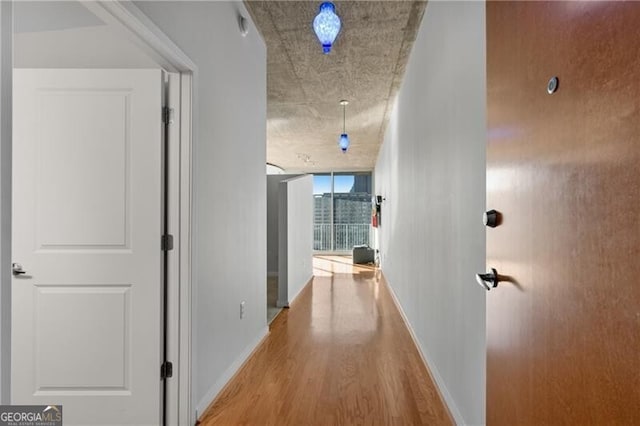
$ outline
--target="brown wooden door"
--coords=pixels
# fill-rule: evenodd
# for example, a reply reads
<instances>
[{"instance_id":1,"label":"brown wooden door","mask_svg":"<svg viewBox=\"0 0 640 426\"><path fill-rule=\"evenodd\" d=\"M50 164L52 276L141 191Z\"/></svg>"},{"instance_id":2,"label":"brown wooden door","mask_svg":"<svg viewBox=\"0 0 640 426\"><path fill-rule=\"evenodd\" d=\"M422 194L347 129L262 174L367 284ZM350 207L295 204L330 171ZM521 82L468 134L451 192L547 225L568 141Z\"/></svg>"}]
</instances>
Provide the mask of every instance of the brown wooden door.
<instances>
[{"instance_id":1,"label":"brown wooden door","mask_svg":"<svg viewBox=\"0 0 640 426\"><path fill-rule=\"evenodd\" d=\"M487 421L489 425L640 425L640 2L487 2L488 147L487 154L487 206L503 213L503 224L487 230L487 264L510 279L487 293ZM552 76L559 77L558 91L547 94L547 83Z\"/></svg>"}]
</instances>

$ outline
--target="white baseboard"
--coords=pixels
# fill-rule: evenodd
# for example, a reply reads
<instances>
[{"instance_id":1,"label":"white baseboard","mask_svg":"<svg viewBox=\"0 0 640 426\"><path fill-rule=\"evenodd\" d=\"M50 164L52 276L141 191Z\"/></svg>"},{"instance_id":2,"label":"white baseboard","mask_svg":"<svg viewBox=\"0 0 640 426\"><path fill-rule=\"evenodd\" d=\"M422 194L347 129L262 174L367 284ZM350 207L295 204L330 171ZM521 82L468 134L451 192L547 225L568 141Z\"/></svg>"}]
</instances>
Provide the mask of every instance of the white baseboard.
<instances>
[{"instance_id":1,"label":"white baseboard","mask_svg":"<svg viewBox=\"0 0 640 426\"><path fill-rule=\"evenodd\" d=\"M199 401L196 407L196 416L200 417L218 395L224 387L240 369L269 331L268 327L265 327L251 342L231 365L206 393L204 397Z\"/></svg>"},{"instance_id":2,"label":"white baseboard","mask_svg":"<svg viewBox=\"0 0 640 426\"><path fill-rule=\"evenodd\" d=\"M386 283L395 305L400 313L402 318L419 353L425 365L433 378L438 389L447 407L453 418L454 422L458 425L464 425L466 424L462 416L446 386L438 370L431 361L426 351L418 339L407 317L393 288L385 276Z\"/></svg>"}]
</instances>

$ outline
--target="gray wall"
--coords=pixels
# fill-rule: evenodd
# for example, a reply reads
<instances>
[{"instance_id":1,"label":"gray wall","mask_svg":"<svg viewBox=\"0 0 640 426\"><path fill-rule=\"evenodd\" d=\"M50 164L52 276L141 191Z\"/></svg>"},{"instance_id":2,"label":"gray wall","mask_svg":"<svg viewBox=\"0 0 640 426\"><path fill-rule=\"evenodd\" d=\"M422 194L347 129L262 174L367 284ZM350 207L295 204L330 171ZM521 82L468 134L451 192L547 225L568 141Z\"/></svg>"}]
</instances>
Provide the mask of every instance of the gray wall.
<instances>
[{"instance_id":1,"label":"gray wall","mask_svg":"<svg viewBox=\"0 0 640 426\"><path fill-rule=\"evenodd\" d=\"M278 286L278 306L288 306L295 298L303 287L312 278L313 238L313 175L269 175L267 179L267 240L268 274L279 275Z\"/></svg>"},{"instance_id":2,"label":"gray wall","mask_svg":"<svg viewBox=\"0 0 640 426\"><path fill-rule=\"evenodd\" d=\"M194 82L193 211L193 349L193 404L201 413L243 362L267 332L266 315L266 182L266 46L253 24L247 37L242 37L238 28L239 11L251 22L242 2L162 2L140 1L135 4L182 49L198 67ZM240 320L240 301L246 301L246 316Z\"/></svg>"},{"instance_id":3,"label":"gray wall","mask_svg":"<svg viewBox=\"0 0 640 426\"><path fill-rule=\"evenodd\" d=\"M485 292L475 283L474 274L485 269L485 231L481 219L485 206L485 6L483 2L429 2L415 43L375 170L375 192L387 198L382 207L382 222L378 232L382 269L400 304L443 395L458 424L483 424L485 419Z\"/></svg>"},{"instance_id":4,"label":"gray wall","mask_svg":"<svg viewBox=\"0 0 640 426\"><path fill-rule=\"evenodd\" d=\"M280 277L286 272L286 286L279 286L279 290L286 289L286 295L279 291L278 304L282 306L292 303L308 281L312 278L313 272L312 268L313 248L313 214L314 210L313 195L313 175L305 175L296 178L290 179L280 183L280 192L281 210L286 204L286 214L283 218L286 222L286 233L280 232ZM281 228L284 223L280 221ZM286 258L286 263L281 262Z\"/></svg>"},{"instance_id":5,"label":"gray wall","mask_svg":"<svg viewBox=\"0 0 640 426\"><path fill-rule=\"evenodd\" d=\"M278 219L279 211L279 183L300 175L292 174L279 174L277 175L268 175L267 178L267 274L273 276L278 275L278 251L279 245L278 241L279 231Z\"/></svg>"}]
</instances>

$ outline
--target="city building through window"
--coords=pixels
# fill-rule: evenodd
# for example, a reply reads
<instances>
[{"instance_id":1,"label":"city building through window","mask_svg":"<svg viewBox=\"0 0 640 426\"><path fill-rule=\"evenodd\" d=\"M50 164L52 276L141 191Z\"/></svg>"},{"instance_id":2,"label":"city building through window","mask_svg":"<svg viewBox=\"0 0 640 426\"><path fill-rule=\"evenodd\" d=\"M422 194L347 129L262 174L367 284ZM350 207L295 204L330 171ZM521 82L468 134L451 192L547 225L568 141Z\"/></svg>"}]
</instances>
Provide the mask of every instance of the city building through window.
<instances>
[{"instance_id":1,"label":"city building through window","mask_svg":"<svg viewBox=\"0 0 640 426\"><path fill-rule=\"evenodd\" d=\"M314 250L321 252L350 252L355 245L369 245L371 229L371 213L372 209L371 198L371 173L328 173L324 174L314 174Z\"/></svg>"}]
</instances>

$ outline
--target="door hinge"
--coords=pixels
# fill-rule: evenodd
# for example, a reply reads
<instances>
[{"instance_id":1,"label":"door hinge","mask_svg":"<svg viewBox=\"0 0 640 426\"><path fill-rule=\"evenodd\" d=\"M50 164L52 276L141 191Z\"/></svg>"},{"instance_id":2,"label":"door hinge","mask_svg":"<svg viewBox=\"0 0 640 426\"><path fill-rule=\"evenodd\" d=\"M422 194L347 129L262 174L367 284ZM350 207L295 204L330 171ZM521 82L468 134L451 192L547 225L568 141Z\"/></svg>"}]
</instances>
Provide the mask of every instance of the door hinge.
<instances>
[{"instance_id":1,"label":"door hinge","mask_svg":"<svg viewBox=\"0 0 640 426\"><path fill-rule=\"evenodd\" d=\"M162 119L163 123L168 124L173 124L174 120L174 108L164 107L162 109Z\"/></svg>"},{"instance_id":2,"label":"door hinge","mask_svg":"<svg viewBox=\"0 0 640 426\"><path fill-rule=\"evenodd\" d=\"M171 362L165 361L161 366L161 379L170 378L172 377L173 373L173 366Z\"/></svg>"},{"instance_id":3,"label":"door hinge","mask_svg":"<svg viewBox=\"0 0 640 426\"><path fill-rule=\"evenodd\" d=\"M173 235L169 234L166 234L162 236L161 241L161 249L164 251L168 251L173 250L174 244L173 239Z\"/></svg>"}]
</instances>

